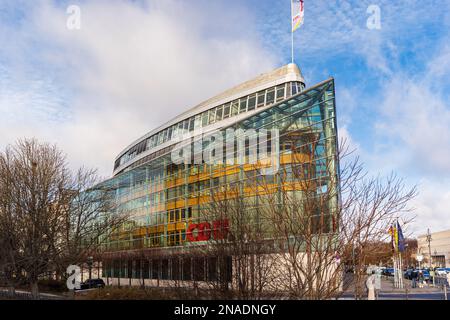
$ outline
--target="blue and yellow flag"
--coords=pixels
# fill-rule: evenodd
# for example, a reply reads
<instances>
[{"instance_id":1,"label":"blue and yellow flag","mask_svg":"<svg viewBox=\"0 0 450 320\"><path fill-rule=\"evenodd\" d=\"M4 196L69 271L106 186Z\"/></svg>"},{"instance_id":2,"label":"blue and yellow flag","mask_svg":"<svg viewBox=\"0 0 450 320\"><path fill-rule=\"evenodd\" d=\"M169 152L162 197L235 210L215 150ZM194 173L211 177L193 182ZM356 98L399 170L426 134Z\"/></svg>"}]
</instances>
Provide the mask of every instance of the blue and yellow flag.
<instances>
[{"instance_id":1,"label":"blue and yellow flag","mask_svg":"<svg viewBox=\"0 0 450 320\"><path fill-rule=\"evenodd\" d=\"M391 239L392 247L395 252L400 251L398 252L403 252L405 249L405 241L403 233L400 225L398 221L395 222L397 223L392 224L390 228L389 229L389 234L391 235Z\"/></svg>"},{"instance_id":2,"label":"blue and yellow flag","mask_svg":"<svg viewBox=\"0 0 450 320\"><path fill-rule=\"evenodd\" d=\"M304 21L304 0L291 0L292 20L292 32L294 32L303 25Z\"/></svg>"},{"instance_id":3,"label":"blue and yellow flag","mask_svg":"<svg viewBox=\"0 0 450 320\"><path fill-rule=\"evenodd\" d=\"M397 227L396 225L397 235L397 247L400 252L406 251L405 250L405 241L401 227L398 221L397 222Z\"/></svg>"}]
</instances>

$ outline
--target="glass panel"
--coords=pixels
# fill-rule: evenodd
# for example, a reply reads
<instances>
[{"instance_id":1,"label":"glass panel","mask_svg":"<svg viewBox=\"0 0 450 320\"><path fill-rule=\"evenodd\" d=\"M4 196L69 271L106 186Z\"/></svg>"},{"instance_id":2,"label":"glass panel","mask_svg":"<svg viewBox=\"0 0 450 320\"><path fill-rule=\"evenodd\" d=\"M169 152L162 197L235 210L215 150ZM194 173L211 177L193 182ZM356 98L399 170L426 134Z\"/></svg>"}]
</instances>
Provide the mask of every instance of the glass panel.
<instances>
[{"instance_id":1,"label":"glass panel","mask_svg":"<svg viewBox=\"0 0 450 320\"><path fill-rule=\"evenodd\" d=\"M257 106L258 107L264 106L265 100L265 91L260 91L259 93L258 91Z\"/></svg>"},{"instance_id":2,"label":"glass panel","mask_svg":"<svg viewBox=\"0 0 450 320\"><path fill-rule=\"evenodd\" d=\"M239 100L240 102L239 114L240 114L247 111L247 97L245 98L243 98Z\"/></svg>"},{"instance_id":3,"label":"glass panel","mask_svg":"<svg viewBox=\"0 0 450 320\"><path fill-rule=\"evenodd\" d=\"M239 108L238 100L236 100L232 102L232 116L236 116L238 114Z\"/></svg>"},{"instance_id":4,"label":"glass panel","mask_svg":"<svg viewBox=\"0 0 450 320\"><path fill-rule=\"evenodd\" d=\"M215 123L215 115L216 111L217 110L213 109L209 111L209 124L211 124Z\"/></svg>"},{"instance_id":5,"label":"glass panel","mask_svg":"<svg viewBox=\"0 0 450 320\"><path fill-rule=\"evenodd\" d=\"M277 89L277 98L276 100L277 102L283 100L285 96L285 87L284 85L282 86L278 86Z\"/></svg>"},{"instance_id":6,"label":"glass panel","mask_svg":"<svg viewBox=\"0 0 450 320\"><path fill-rule=\"evenodd\" d=\"M294 81L292 84L292 95L298 94L297 93L297 85Z\"/></svg>"},{"instance_id":7,"label":"glass panel","mask_svg":"<svg viewBox=\"0 0 450 320\"><path fill-rule=\"evenodd\" d=\"M274 103L275 95L275 90L276 89L272 88L268 90L266 100L266 106Z\"/></svg>"},{"instance_id":8,"label":"glass panel","mask_svg":"<svg viewBox=\"0 0 450 320\"><path fill-rule=\"evenodd\" d=\"M194 128L200 128L202 125L202 118L201 113L200 115L196 115L195 118Z\"/></svg>"},{"instance_id":9,"label":"glass panel","mask_svg":"<svg viewBox=\"0 0 450 320\"><path fill-rule=\"evenodd\" d=\"M229 104L224 105L224 109L223 118L224 119L228 118L230 115L231 103L227 103Z\"/></svg>"},{"instance_id":10,"label":"glass panel","mask_svg":"<svg viewBox=\"0 0 450 320\"><path fill-rule=\"evenodd\" d=\"M223 106L221 106L217 108L216 115L216 121L220 121L222 120L223 112Z\"/></svg>"},{"instance_id":11,"label":"glass panel","mask_svg":"<svg viewBox=\"0 0 450 320\"><path fill-rule=\"evenodd\" d=\"M251 95L248 100L248 111L254 110L256 105L256 95Z\"/></svg>"},{"instance_id":12,"label":"glass panel","mask_svg":"<svg viewBox=\"0 0 450 320\"><path fill-rule=\"evenodd\" d=\"M208 125L208 112L206 111L202 113L202 127L204 127Z\"/></svg>"}]
</instances>

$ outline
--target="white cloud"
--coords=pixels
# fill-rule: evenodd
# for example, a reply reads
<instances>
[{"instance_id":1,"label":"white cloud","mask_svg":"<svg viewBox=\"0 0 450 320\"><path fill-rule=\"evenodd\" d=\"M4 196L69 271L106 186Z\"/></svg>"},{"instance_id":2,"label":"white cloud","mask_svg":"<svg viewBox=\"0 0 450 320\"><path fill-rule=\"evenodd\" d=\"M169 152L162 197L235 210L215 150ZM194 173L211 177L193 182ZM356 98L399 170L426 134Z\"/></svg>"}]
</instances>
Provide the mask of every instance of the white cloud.
<instances>
[{"instance_id":1,"label":"white cloud","mask_svg":"<svg viewBox=\"0 0 450 320\"><path fill-rule=\"evenodd\" d=\"M9 34L0 33L2 37L17 38L2 49L9 58L8 65L12 74L22 68L27 72L41 73L38 79L29 79L19 82L15 79L3 77L3 88L0 107L9 114L25 116L1 121L0 144L12 143L16 137L35 136L44 140L55 142L67 153L74 166L85 165L98 167L104 176L111 173L114 158L119 151L140 136L196 104L234 85L275 67L276 59L261 47L252 29L251 20L241 18L248 13L241 7L228 8L226 3L211 4L205 1L191 2L170 0L146 1L140 4L123 1L100 1L81 3L81 31L71 31L66 28L67 15L64 7L55 5L48 1L42 1L34 7L20 27L9 28ZM67 105L67 110L57 116L61 109L53 109L60 101L52 101L60 87L64 92L62 105ZM27 58L25 54L34 51L37 55ZM35 39L27 44L30 38Z\"/></svg>"},{"instance_id":2,"label":"white cloud","mask_svg":"<svg viewBox=\"0 0 450 320\"><path fill-rule=\"evenodd\" d=\"M423 179L420 181L418 187L420 191L419 196L411 203L416 209L416 219L414 223L413 230L416 235L425 234L428 228L433 232L441 231L450 229L450 178L444 178L439 180Z\"/></svg>"},{"instance_id":3,"label":"white cloud","mask_svg":"<svg viewBox=\"0 0 450 320\"><path fill-rule=\"evenodd\" d=\"M449 84L444 79L442 70L446 69L450 63L450 56L448 52L448 46L444 46L436 56L431 58L425 72L415 75L400 73L391 76L384 86L383 96L378 107L381 117L376 120L376 148L372 150L364 150L365 154L370 160L369 166L372 171L380 171L385 173L391 170L396 171L407 178L408 185L418 185L419 196L413 201L416 211L417 218L411 229L417 233L424 233L428 227L435 231L450 228L450 109L447 98L448 94L445 90Z\"/></svg>"}]
</instances>

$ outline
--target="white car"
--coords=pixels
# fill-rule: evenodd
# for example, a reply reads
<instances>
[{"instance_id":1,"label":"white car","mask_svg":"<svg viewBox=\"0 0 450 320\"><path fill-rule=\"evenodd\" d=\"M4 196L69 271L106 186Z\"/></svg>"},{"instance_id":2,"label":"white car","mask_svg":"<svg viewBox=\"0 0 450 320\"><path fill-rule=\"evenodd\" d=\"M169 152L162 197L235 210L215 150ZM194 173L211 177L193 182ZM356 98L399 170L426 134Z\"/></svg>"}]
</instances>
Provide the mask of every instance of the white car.
<instances>
[{"instance_id":1,"label":"white car","mask_svg":"<svg viewBox=\"0 0 450 320\"><path fill-rule=\"evenodd\" d=\"M436 271L436 275L439 276L446 277L447 273L449 273L449 271L447 269L443 268L437 268Z\"/></svg>"}]
</instances>

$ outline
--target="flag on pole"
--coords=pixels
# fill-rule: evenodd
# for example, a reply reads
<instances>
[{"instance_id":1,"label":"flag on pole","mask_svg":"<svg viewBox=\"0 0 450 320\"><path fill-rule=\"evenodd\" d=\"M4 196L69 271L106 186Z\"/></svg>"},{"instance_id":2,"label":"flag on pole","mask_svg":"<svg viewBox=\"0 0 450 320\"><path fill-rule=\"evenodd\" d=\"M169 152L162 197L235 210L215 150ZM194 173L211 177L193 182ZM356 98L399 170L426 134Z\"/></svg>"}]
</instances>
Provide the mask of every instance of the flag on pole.
<instances>
[{"instance_id":1,"label":"flag on pole","mask_svg":"<svg viewBox=\"0 0 450 320\"><path fill-rule=\"evenodd\" d=\"M405 250L405 241L401 227L398 221L397 222L397 227L396 225L397 233L397 246L399 251L402 252Z\"/></svg>"},{"instance_id":2,"label":"flag on pole","mask_svg":"<svg viewBox=\"0 0 450 320\"><path fill-rule=\"evenodd\" d=\"M304 0L291 0L292 20L292 32L294 32L303 25L304 21Z\"/></svg>"},{"instance_id":3,"label":"flag on pole","mask_svg":"<svg viewBox=\"0 0 450 320\"><path fill-rule=\"evenodd\" d=\"M389 229L389 233L391 236L391 242L393 251L395 251L396 252L398 248L398 235L397 228L394 224L392 225L391 225Z\"/></svg>"}]
</instances>

